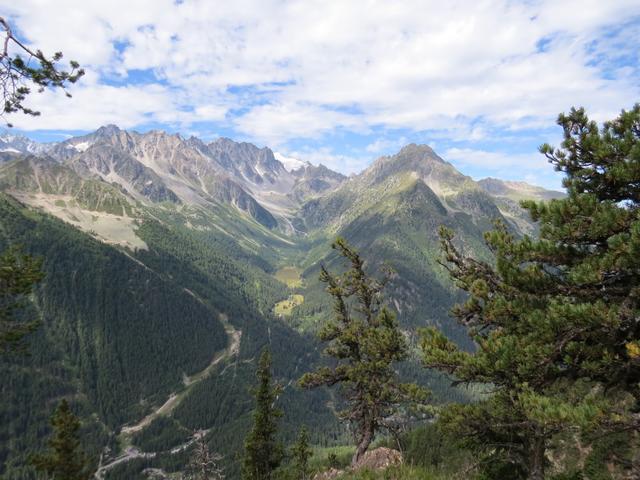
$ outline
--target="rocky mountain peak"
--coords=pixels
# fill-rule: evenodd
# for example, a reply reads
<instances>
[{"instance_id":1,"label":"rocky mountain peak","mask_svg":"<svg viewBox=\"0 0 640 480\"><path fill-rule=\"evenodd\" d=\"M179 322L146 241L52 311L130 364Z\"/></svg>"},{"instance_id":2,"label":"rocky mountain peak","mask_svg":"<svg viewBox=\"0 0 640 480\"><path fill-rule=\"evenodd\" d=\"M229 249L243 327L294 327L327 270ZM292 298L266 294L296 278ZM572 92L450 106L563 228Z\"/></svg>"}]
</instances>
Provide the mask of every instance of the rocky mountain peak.
<instances>
[{"instance_id":1,"label":"rocky mountain peak","mask_svg":"<svg viewBox=\"0 0 640 480\"><path fill-rule=\"evenodd\" d=\"M405 171L419 171L430 170L435 165L449 165L434 152L432 148L427 145L418 145L412 143L402 147L400 151L394 155L382 157L375 161L372 166L381 170L386 171L390 169L394 171L404 170Z\"/></svg>"},{"instance_id":2,"label":"rocky mountain peak","mask_svg":"<svg viewBox=\"0 0 640 480\"><path fill-rule=\"evenodd\" d=\"M110 137L117 134L121 131L119 127L113 124L107 124L109 125L102 126L97 129L94 134L95 137Z\"/></svg>"},{"instance_id":3,"label":"rocky mountain peak","mask_svg":"<svg viewBox=\"0 0 640 480\"><path fill-rule=\"evenodd\" d=\"M425 144L420 144L410 143L401 148L397 155L398 157L415 159L418 158L425 160L434 160L439 162L444 163L444 162L435 152L431 147Z\"/></svg>"},{"instance_id":4,"label":"rocky mountain peak","mask_svg":"<svg viewBox=\"0 0 640 480\"><path fill-rule=\"evenodd\" d=\"M462 174L436 154L428 145L409 144L404 147L395 155L381 157L361 174L369 183L376 184L384 181L391 176L409 174L422 180L439 194L458 188L472 181L469 177Z\"/></svg>"},{"instance_id":5,"label":"rocky mountain peak","mask_svg":"<svg viewBox=\"0 0 640 480\"><path fill-rule=\"evenodd\" d=\"M34 141L22 135L17 135L6 131L0 131L0 153L23 154L34 154L43 153L50 149L50 144L42 144Z\"/></svg>"},{"instance_id":6,"label":"rocky mountain peak","mask_svg":"<svg viewBox=\"0 0 640 480\"><path fill-rule=\"evenodd\" d=\"M250 143L244 142L236 142L227 138L221 137L207 145L209 153L216 161L226 169L254 184L262 184L265 180L270 183L274 183L278 177L289 174L281 163L276 159L272 150L266 147L260 148Z\"/></svg>"}]
</instances>

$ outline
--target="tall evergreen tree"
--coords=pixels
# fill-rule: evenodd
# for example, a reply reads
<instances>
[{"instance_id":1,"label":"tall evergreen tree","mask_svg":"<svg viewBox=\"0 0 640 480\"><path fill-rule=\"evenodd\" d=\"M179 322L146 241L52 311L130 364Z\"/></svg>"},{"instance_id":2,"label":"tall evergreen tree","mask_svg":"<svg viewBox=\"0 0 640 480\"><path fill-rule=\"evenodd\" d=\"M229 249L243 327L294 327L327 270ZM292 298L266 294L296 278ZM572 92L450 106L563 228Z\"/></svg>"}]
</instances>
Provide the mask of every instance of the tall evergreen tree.
<instances>
[{"instance_id":1,"label":"tall evergreen tree","mask_svg":"<svg viewBox=\"0 0 640 480\"><path fill-rule=\"evenodd\" d=\"M0 257L0 354L21 349L24 336L33 331L37 326L39 321L26 318L24 308L35 285L42 280L41 261L23 253L18 246L11 246Z\"/></svg>"},{"instance_id":2,"label":"tall evergreen tree","mask_svg":"<svg viewBox=\"0 0 640 480\"><path fill-rule=\"evenodd\" d=\"M80 426L80 421L72 412L67 401L62 400L51 418L51 424L53 428L53 433L49 443L50 450L46 454L36 455L31 460L37 470L45 472L53 480L88 480L91 476L88 467L88 460L81 448L78 433Z\"/></svg>"},{"instance_id":3,"label":"tall evergreen tree","mask_svg":"<svg viewBox=\"0 0 640 480\"><path fill-rule=\"evenodd\" d=\"M478 442L487 452L503 454L531 479L544 478L545 450L549 439L557 432L574 426L638 429L640 362L640 330L639 315L640 287L640 107L635 107L600 129L579 109L572 109L569 115L560 115L558 122L563 128L565 137L561 150L544 145L540 149L565 176L568 197L546 203L522 202L540 224L540 238L515 239L503 224L484 237L495 258L494 265L465 256L457 247L452 232L443 228L441 234L447 267L459 286L470 294L467 302L452 311L459 321L468 326L479 348L474 353L463 352L434 328L425 330L423 340L426 365L453 374L460 382L490 384L494 395L476 405L452 407L442 415L444 423Z\"/></svg>"},{"instance_id":4,"label":"tall evergreen tree","mask_svg":"<svg viewBox=\"0 0 640 480\"><path fill-rule=\"evenodd\" d=\"M257 372L257 385L253 392L255 399L255 407L253 415L253 426L245 440L245 450L242 469L242 479L247 480L268 480L272 478L274 470L280 465L284 456L284 449L281 443L276 439L278 418L282 416L282 411L275 406L278 397L282 390L280 386L274 384L272 380L271 365L271 353L265 348L260 357Z\"/></svg>"},{"instance_id":5,"label":"tall evergreen tree","mask_svg":"<svg viewBox=\"0 0 640 480\"><path fill-rule=\"evenodd\" d=\"M568 198L548 204L525 202L524 206L541 225L540 240L531 244L531 260L546 267L545 277L549 278L550 292L556 299L570 305L564 335L566 346L554 359L560 367L567 363L582 376L597 379L609 388L622 389L635 398L635 413L640 411L640 252L640 103L600 128L586 116L584 109L572 109L568 115L559 115L558 123L563 129L565 139L558 150L546 144L540 148L556 169L566 174L564 182L569 194ZM640 430L640 416L636 414L619 419L630 427Z\"/></svg>"},{"instance_id":6,"label":"tall evergreen tree","mask_svg":"<svg viewBox=\"0 0 640 480\"><path fill-rule=\"evenodd\" d=\"M308 480L310 477L310 473L309 460L312 455L312 451L309 445L309 438L306 426L303 426L300 430L299 434L291 452L292 456L294 475L296 480Z\"/></svg>"},{"instance_id":7,"label":"tall evergreen tree","mask_svg":"<svg viewBox=\"0 0 640 480\"><path fill-rule=\"evenodd\" d=\"M341 237L332 245L347 261L350 268L343 275L333 275L322 266L320 280L327 284L327 290L334 300L335 318L324 326L318 335L321 340L329 343L324 353L337 360L335 367L321 367L314 372L305 374L300 380L300 385L306 388L340 385L347 405L345 410L340 413L340 417L352 425L356 439L356 450L351 461L354 466L366 451L379 430L386 427L387 420L404 404L425 403L428 392L414 384L401 383L393 367L394 363L407 359L408 346L405 338L400 330L395 315L383 304L382 291L387 280L379 281L365 273L364 262L357 252Z\"/></svg>"}]
</instances>

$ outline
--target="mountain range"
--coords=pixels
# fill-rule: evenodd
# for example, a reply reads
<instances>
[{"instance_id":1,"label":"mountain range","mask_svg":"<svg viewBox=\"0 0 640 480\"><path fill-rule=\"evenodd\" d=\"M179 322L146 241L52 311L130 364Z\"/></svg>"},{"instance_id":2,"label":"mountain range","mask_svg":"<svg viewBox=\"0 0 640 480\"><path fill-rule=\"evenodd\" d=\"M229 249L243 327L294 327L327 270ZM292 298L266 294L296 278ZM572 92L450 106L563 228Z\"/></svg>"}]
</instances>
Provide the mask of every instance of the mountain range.
<instances>
[{"instance_id":1,"label":"mountain range","mask_svg":"<svg viewBox=\"0 0 640 480\"><path fill-rule=\"evenodd\" d=\"M31 357L0 362L0 375L10 380L0 407L0 439L11 439L0 446L0 474L10 478L32 478L25 458L43 442L50 405L62 396L72 399L84 417L88 449L102 456L103 478L146 478L142 472L151 467L174 471L184 464L185 447L195 429L208 431L210 444L227 458L228 479L238 474L235 458L248 424L255 358L266 344L273 350L275 376L286 388L279 401L285 411L283 435L290 440L302 422L311 425L316 445L338 444L348 433L334 419L335 400L331 391L303 392L295 387L295 379L319 362L321 348L313 334L331 314L331 304L318 278L320 264L332 269L343 268L331 248L331 241L341 235L361 251L372 273L387 262L395 272L385 294L411 342L418 326L436 325L464 348L474 348L465 331L448 317L448 310L462 298L439 263L438 227L445 224L456 231L461 248L483 258L490 258L482 237L496 219L503 220L516 235L535 234L536 227L517 203L523 199L546 200L564 195L523 183L489 179L474 181L424 145L409 144L394 155L381 157L359 174L348 177L326 167L283 156L268 149L222 137L209 143L159 131L139 133L108 125L92 133L45 145L16 135L0 134L0 248L16 242L44 260L45 279L37 289L32 308L42 317L42 326L30 341ZM429 385L437 401L468 400L474 393L449 387L449 381L422 369L417 358L400 367L402 374Z\"/></svg>"}]
</instances>

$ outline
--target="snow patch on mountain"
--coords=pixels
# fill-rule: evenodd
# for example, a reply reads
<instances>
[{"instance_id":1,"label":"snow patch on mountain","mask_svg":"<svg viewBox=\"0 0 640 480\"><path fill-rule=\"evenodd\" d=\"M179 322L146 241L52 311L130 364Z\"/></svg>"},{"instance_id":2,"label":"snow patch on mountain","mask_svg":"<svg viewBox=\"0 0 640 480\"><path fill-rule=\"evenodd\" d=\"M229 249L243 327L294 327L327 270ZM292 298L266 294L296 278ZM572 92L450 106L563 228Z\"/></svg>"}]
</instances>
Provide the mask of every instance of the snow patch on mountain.
<instances>
[{"instance_id":1,"label":"snow patch on mountain","mask_svg":"<svg viewBox=\"0 0 640 480\"><path fill-rule=\"evenodd\" d=\"M74 145L73 146L77 151L82 152L86 151L91 145L89 142L85 141L86 142L81 142Z\"/></svg>"},{"instance_id":2,"label":"snow patch on mountain","mask_svg":"<svg viewBox=\"0 0 640 480\"><path fill-rule=\"evenodd\" d=\"M280 161L288 172L291 172L298 169L303 167L309 165L309 163L295 158L286 156L278 152L274 152L274 156L276 160Z\"/></svg>"}]
</instances>

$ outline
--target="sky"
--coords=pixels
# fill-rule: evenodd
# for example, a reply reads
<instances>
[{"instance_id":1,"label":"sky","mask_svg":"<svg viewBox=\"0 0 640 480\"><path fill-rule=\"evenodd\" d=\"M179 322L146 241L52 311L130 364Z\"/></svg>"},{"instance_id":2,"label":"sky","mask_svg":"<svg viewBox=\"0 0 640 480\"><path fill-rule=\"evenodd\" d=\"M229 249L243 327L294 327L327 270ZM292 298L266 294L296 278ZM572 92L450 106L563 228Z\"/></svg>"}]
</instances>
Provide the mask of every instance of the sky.
<instances>
[{"instance_id":1,"label":"sky","mask_svg":"<svg viewBox=\"0 0 640 480\"><path fill-rule=\"evenodd\" d=\"M347 174L359 172L379 156L392 154L408 143L427 144L464 173L476 178L491 177L524 181L558 190L562 179L538 152L540 143L559 144L563 134L555 122L559 113L582 105L592 118L602 123L640 100L640 0L438 1L311 0L297 1L269 0L106 0L0 0L0 15L8 19L17 35L29 45L51 54L57 50L84 66L87 75L70 89L71 100L58 91L30 94L27 104L43 113L38 117L11 115L14 131L42 141L56 141L110 124L139 131L159 129L209 140L224 136L269 147L280 153L330 167Z\"/></svg>"}]
</instances>

